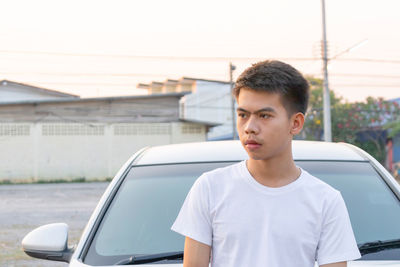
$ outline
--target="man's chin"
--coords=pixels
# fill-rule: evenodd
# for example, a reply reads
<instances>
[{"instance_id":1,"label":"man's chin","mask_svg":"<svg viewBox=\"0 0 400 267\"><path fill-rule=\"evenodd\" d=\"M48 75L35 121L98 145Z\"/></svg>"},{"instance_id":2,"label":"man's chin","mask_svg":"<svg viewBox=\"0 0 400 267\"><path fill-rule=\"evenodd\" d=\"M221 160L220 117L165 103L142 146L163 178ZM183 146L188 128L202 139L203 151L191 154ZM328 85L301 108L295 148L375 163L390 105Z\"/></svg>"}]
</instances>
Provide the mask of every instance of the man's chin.
<instances>
[{"instance_id":1,"label":"man's chin","mask_svg":"<svg viewBox=\"0 0 400 267\"><path fill-rule=\"evenodd\" d=\"M257 153L247 151L247 153L250 159L253 160L265 160L269 158L268 155Z\"/></svg>"},{"instance_id":2,"label":"man's chin","mask_svg":"<svg viewBox=\"0 0 400 267\"><path fill-rule=\"evenodd\" d=\"M265 157L250 157L251 160L258 161L266 160L269 158Z\"/></svg>"}]
</instances>

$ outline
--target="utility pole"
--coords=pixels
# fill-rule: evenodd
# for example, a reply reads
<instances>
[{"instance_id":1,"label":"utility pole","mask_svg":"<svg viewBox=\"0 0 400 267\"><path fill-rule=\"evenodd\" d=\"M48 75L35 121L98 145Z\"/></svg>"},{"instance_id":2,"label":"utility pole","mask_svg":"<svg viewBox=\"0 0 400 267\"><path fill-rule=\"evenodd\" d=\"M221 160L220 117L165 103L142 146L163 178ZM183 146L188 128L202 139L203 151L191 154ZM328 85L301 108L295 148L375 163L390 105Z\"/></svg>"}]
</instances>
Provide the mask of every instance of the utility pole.
<instances>
[{"instance_id":1,"label":"utility pole","mask_svg":"<svg viewBox=\"0 0 400 267\"><path fill-rule=\"evenodd\" d=\"M232 122L232 138L233 140L237 139L236 136L236 122L235 117L236 119L235 104L235 100L233 94L234 83L233 80L233 72L236 68L237 67L230 62L229 65L230 83L231 101Z\"/></svg>"},{"instance_id":2,"label":"utility pole","mask_svg":"<svg viewBox=\"0 0 400 267\"><path fill-rule=\"evenodd\" d=\"M324 75L323 86L323 107L324 137L325 142L331 142L332 140L331 123L330 96L328 78L328 68L327 70L328 62L327 42L326 33L325 8L325 0L321 0L322 2L322 15L323 37L322 46L323 52L322 56L323 62L323 71Z\"/></svg>"}]
</instances>

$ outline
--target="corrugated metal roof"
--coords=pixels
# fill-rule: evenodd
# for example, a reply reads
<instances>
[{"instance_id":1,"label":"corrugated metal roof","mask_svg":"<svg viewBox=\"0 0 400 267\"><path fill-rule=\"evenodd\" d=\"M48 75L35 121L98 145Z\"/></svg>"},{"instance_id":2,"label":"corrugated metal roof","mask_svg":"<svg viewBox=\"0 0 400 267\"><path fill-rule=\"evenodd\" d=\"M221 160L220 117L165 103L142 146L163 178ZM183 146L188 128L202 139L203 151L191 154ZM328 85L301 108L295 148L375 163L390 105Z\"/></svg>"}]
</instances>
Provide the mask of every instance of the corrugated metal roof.
<instances>
[{"instance_id":1,"label":"corrugated metal roof","mask_svg":"<svg viewBox=\"0 0 400 267\"><path fill-rule=\"evenodd\" d=\"M156 94L146 95L124 96L107 97L85 98L69 98L38 100L32 100L22 101L10 102L0 103L0 106L10 105L33 104L56 103L78 102L82 102L105 101L125 100L137 99L156 98L175 97L181 97L188 93L185 92L181 92L177 93Z\"/></svg>"},{"instance_id":2,"label":"corrugated metal roof","mask_svg":"<svg viewBox=\"0 0 400 267\"><path fill-rule=\"evenodd\" d=\"M51 95L55 95L64 97L75 98L79 98L80 96L63 92L58 91L50 89L40 87L27 84L23 83L16 82L7 80L1 80L0 83L0 85L5 86L9 85L8 84L20 86L30 90L36 91L42 93L46 93Z\"/></svg>"}]
</instances>

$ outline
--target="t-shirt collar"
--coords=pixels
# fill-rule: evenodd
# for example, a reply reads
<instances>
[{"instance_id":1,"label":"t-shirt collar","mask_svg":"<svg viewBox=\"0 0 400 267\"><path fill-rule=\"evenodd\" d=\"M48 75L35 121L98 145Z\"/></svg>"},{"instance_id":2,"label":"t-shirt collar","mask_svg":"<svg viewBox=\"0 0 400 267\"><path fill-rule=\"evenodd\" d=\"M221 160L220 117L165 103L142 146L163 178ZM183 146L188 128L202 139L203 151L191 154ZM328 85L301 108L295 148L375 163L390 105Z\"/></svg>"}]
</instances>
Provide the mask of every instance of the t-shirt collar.
<instances>
[{"instance_id":1,"label":"t-shirt collar","mask_svg":"<svg viewBox=\"0 0 400 267\"><path fill-rule=\"evenodd\" d=\"M300 169L301 173L299 177L294 181L286 185L279 187L270 187L263 185L260 183L252 176L247 167L246 160L241 162L239 166L243 177L250 185L254 187L258 190L264 193L271 194L280 194L291 191L299 187L303 182L305 178L306 173L302 168L298 167Z\"/></svg>"}]
</instances>

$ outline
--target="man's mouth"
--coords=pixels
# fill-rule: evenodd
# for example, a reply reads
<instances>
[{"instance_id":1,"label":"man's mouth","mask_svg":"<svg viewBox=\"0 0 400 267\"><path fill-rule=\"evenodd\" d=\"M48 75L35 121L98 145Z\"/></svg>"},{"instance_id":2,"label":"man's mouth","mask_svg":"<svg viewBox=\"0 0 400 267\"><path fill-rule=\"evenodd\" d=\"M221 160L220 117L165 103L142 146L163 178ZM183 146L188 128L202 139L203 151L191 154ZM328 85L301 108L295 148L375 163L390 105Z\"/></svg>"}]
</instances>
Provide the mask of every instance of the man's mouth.
<instances>
[{"instance_id":1,"label":"man's mouth","mask_svg":"<svg viewBox=\"0 0 400 267\"><path fill-rule=\"evenodd\" d=\"M250 149L256 149L260 147L262 145L254 140L248 140L245 142L245 146Z\"/></svg>"}]
</instances>

